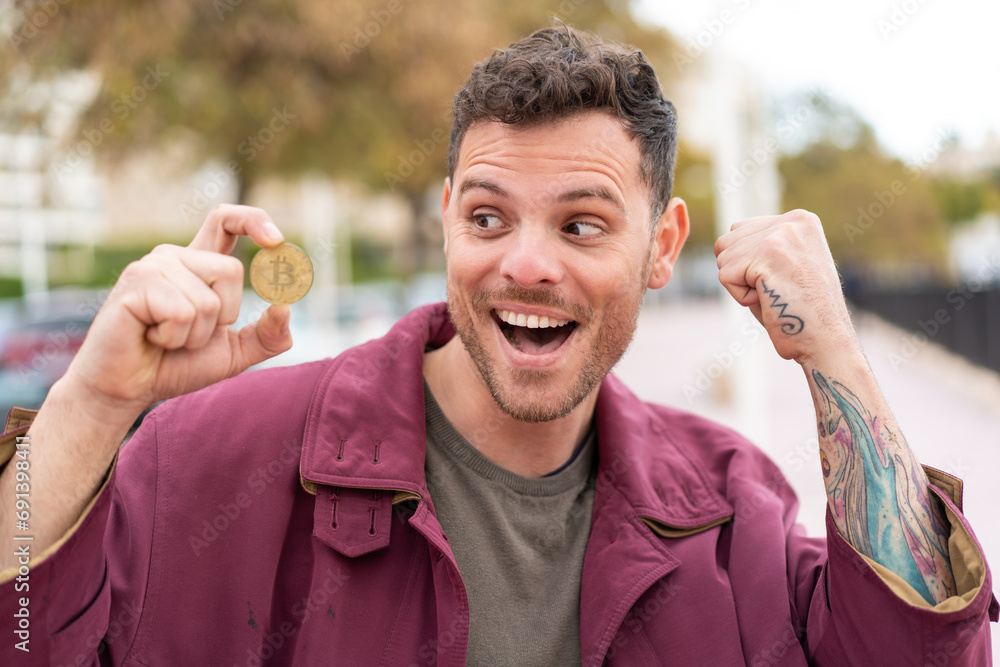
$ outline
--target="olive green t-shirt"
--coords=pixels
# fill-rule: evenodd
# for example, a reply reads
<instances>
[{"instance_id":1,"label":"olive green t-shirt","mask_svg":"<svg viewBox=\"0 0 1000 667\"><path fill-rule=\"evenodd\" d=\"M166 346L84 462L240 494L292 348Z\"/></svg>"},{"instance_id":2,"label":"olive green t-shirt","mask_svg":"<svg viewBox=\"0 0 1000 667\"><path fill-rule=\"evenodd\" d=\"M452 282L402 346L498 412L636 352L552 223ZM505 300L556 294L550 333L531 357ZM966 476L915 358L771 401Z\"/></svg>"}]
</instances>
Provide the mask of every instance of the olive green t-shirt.
<instances>
[{"instance_id":1,"label":"olive green t-shirt","mask_svg":"<svg viewBox=\"0 0 1000 667\"><path fill-rule=\"evenodd\" d=\"M535 479L520 476L492 463L454 429L425 385L427 452L425 465L429 494L453 551L468 594L470 609L470 635L467 665L476 666L546 667L581 664L580 631L580 581L593 510L596 467L596 440L592 430L571 462L550 476Z\"/></svg>"}]
</instances>

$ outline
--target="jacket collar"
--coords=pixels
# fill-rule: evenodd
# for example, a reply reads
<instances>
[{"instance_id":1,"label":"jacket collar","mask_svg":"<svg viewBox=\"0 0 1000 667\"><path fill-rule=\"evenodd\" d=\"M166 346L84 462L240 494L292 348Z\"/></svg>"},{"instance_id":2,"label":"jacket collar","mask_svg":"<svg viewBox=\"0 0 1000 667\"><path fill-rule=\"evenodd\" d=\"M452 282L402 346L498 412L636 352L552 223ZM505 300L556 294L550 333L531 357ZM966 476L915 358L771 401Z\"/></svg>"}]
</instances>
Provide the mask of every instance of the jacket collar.
<instances>
[{"instance_id":1,"label":"jacket collar","mask_svg":"<svg viewBox=\"0 0 1000 667\"><path fill-rule=\"evenodd\" d=\"M678 437L671 427L671 421L691 419L690 415L653 406L641 401L615 376L609 375L601 385L595 409L598 432L599 460L597 487L599 496L613 487L653 531L664 537L683 537L725 522L733 516L733 507L706 481L707 475L688 448L687 437Z\"/></svg>"},{"instance_id":2,"label":"jacket collar","mask_svg":"<svg viewBox=\"0 0 1000 667\"><path fill-rule=\"evenodd\" d=\"M384 336L347 351L332 362L311 396L299 469L305 490L315 493L317 485L392 490L396 501L426 496L424 461L426 447L422 365L425 349L443 346L455 333L443 302L418 308L405 316ZM609 375L601 385L596 406L599 448L598 491L614 488L653 530L664 537L682 536L723 522L733 515L732 507L706 482L704 473L669 431L669 424L654 408L640 401L617 378Z\"/></svg>"},{"instance_id":3,"label":"jacket collar","mask_svg":"<svg viewBox=\"0 0 1000 667\"><path fill-rule=\"evenodd\" d=\"M407 497L424 496L426 492L424 471L425 441L425 417L422 368L424 349L443 346L454 334L444 302L419 308L406 315L384 336L348 350L334 360L314 390L307 415L300 466L302 482L307 491L314 493L317 485L386 489L401 492Z\"/></svg>"}]
</instances>

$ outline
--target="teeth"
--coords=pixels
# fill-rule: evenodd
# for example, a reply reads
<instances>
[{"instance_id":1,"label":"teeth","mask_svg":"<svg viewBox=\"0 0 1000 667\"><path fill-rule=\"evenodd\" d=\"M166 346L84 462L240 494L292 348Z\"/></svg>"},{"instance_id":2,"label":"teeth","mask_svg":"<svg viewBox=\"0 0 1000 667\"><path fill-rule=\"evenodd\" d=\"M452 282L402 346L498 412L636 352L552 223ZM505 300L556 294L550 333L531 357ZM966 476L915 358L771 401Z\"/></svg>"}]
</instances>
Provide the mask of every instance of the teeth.
<instances>
[{"instance_id":1,"label":"teeth","mask_svg":"<svg viewBox=\"0 0 1000 667\"><path fill-rule=\"evenodd\" d=\"M528 315L505 310L497 310L496 312L499 319L513 326L517 326L531 328L555 328L567 325L571 321L558 319L546 316Z\"/></svg>"}]
</instances>

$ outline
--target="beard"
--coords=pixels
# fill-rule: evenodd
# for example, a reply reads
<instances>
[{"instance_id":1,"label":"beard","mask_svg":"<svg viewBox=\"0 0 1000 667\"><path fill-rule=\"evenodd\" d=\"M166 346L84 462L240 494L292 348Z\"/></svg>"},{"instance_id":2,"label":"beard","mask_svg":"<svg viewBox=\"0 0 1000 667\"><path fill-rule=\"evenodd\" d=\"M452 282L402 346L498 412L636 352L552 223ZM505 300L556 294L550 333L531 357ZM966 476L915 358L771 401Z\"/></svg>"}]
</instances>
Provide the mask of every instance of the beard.
<instances>
[{"instance_id":1,"label":"beard","mask_svg":"<svg viewBox=\"0 0 1000 667\"><path fill-rule=\"evenodd\" d=\"M552 288L529 290L513 285L497 289L480 289L473 293L471 300L471 315L456 299L456 290L448 280L448 310L454 327L497 406L506 414L517 421L531 423L552 421L566 416L594 391L624 354L633 339L645 289L638 289L633 297L613 299L605 312L596 317L593 309L568 302ZM563 345L586 345L589 337L591 348L568 382L558 380L558 370L507 369L511 379L508 383L501 379L498 364L502 363L500 354L492 354L487 343L494 334L489 328L497 326L492 315L492 305L502 301L550 307L571 315L576 327L571 336Z\"/></svg>"}]
</instances>

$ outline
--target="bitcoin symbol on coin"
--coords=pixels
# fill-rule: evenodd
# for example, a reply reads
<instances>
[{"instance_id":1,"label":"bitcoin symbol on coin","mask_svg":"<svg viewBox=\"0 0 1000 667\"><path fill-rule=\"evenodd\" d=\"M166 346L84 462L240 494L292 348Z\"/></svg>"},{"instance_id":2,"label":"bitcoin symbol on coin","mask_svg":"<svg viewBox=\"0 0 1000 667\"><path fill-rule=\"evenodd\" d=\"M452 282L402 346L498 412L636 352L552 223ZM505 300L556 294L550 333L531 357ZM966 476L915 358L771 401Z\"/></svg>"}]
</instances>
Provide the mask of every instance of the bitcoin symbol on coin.
<instances>
[{"instance_id":1,"label":"bitcoin symbol on coin","mask_svg":"<svg viewBox=\"0 0 1000 667\"><path fill-rule=\"evenodd\" d=\"M313 269L310 259L303 250L291 244L286 243L273 248L265 248L259 251L250 264L250 282L255 292L263 299L271 303L282 304L294 303L303 297L311 288L313 280Z\"/></svg>"},{"instance_id":2,"label":"bitcoin symbol on coin","mask_svg":"<svg viewBox=\"0 0 1000 667\"><path fill-rule=\"evenodd\" d=\"M279 291L283 290L288 287L295 284L295 277L294 268L290 262L288 262L285 255L280 255L276 258L271 260L273 271L270 284L273 289Z\"/></svg>"}]
</instances>

